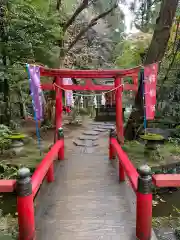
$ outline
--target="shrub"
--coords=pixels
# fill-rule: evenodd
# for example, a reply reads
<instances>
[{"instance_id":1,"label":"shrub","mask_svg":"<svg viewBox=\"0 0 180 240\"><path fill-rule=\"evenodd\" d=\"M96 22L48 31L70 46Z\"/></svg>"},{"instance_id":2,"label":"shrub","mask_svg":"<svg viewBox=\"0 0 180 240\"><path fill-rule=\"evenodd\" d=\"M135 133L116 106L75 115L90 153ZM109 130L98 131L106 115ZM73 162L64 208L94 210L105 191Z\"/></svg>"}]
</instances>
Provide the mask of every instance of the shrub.
<instances>
[{"instance_id":1,"label":"shrub","mask_svg":"<svg viewBox=\"0 0 180 240\"><path fill-rule=\"evenodd\" d=\"M11 140L7 138L9 137L8 136L12 134L12 131L6 126L2 124L0 124L0 150L2 155L3 151L9 148L11 144Z\"/></svg>"}]
</instances>

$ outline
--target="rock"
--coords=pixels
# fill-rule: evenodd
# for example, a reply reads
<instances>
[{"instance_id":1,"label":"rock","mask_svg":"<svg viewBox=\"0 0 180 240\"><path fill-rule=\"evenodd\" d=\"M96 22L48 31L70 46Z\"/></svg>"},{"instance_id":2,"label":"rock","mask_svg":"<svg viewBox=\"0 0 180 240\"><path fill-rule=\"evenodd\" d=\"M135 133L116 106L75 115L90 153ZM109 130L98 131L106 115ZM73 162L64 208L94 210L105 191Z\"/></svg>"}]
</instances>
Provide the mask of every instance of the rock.
<instances>
[{"instance_id":1,"label":"rock","mask_svg":"<svg viewBox=\"0 0 180 240\"><path fill-rule=\"evenodd\" d=\"M97 136L93 136L89 135L91 136L85 135L82 136L81 137L80 135L79 140L92 140L93 141L98 139L98 137Z\"/></svg>"},{"instance_id":2,"label":"rock","mask_svg":"<svg viewBox=\"0 0 180 240\"><path fill-rule=\"evenodd\" d=\"M172 130L171 129L167 129L155 128L148 128L146 129L147 133L158 134L162 135L166 140L171 136L172 132Z\"/></svg>"},{"instance_id":3,"label":"rock","mask_svg":"<svg viewBox=\"0 0 180 240\"><path fill-rule=\"evenodd\" d=\"M20 153L24 148L24 143L22 141L14 140L13 141L13 142L11 146L11 149L16 153Z\"/></svg>"},{"instance_id":4,"label":"rock","mask_svg":"<svg viewBox=\"0 0 180 240\"><path fill-rule=\"evenodd\" d=\"M100 128L99 128L95 128L92 130L99 132L106 132L108 130Z\"/></svg>"},{"instance_id":5,"label":"rock","mask_svg":"<svg viewBox=\"0 0 180 240\"><path fill-rule=\"evenodd\" d=\"M100 133L96 131L86 131L82 133L85 135L87 135L96 136Z\"/></svg>"},{"instance_id":6,"label":"rock","mask_svg":"<svg viewBox=\"0 0 180 240\"><path fill-rule=\"evenodd\" d=\"M87 147L93 147L98 146L98 143L94 141L90 140L89 141L85 140L87 141L75 140L73 142L76 146Z\"/></svg>"}]
</instances>

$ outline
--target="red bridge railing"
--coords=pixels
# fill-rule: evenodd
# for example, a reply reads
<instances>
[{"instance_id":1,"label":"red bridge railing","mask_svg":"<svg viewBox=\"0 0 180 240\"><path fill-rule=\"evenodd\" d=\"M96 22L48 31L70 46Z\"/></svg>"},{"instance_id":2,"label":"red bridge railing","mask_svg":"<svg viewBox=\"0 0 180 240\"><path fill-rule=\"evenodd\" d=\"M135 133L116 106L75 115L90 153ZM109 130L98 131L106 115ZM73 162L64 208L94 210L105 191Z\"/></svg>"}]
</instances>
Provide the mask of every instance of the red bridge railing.
<instances>
[{"instance_id":1,"label":"red bridge railing","mask_svg":"<svg viewBox=\"0 0 180 240\"><path fill-rule=\"evenodd\" d=\"M53 166L56 159L63 160L64 158L64 137L62 128L60 128L58 134L58 139L56 143L52 147L37 167L31 178L30 176L30 172L28 168L21 168L18 173L19 178L16 180L0 180L0 192L12 192L16 191L17 197L17 210L18 214L19 236L18 240L35 240L35 224L34 207L34 203L33 201L45 177L47 178L47 182L54 182L54 170Z\"/></svg>"},{"instance_id":2,"label":"red bridge railing","mask_svg":"<svg viewBox=\"0 0 180 240\"><path fill-rule=\"evenodd\" d=\"M110 130L109 147L109 159L111 160L117 156L119 160L118 164L119 168L119 181L121 182L125 181L125 176L127 176L136 195L136 237L140 240L150 240L152 231L152 184L153 184L159 187L180 187L180 174L159 174L151 176L151 169L146 165L137 170L129 159L126 153L122 149L116 138L114 130ZM33 200L45 177L49 183L50 182L54 181L54 171L53 166L54 160L58 157L59 161L64 159L64 137L62 129L59 129L59 134L57 142L53 146L38 166L32 176L30 178L30 171L26 168L19 169L19 178L16 180L0 180L0 192L11 192L16 191L17 197L17 206L19 230L19 240L35 240L35 228L34 205Z\"/></svg>"},{"instance_id":3,"label":"red bridge railing","mask_svg":"<svg viewBox=\"0 0 180 240\"><path fill-rule=\"evenodd\" d=\"M118 164L119 168L119 182L125 181L125 175L127 176L136 195L136 235L137 239L142 240L151 240L152 230L152 184L158 187L180 187L180 174L163 174L151 175L151 169L146 165L142 166L137 171L129 159L127 155L122 149L116 137L115 131L113 129L110 131L109 142L109 159L112 160L117 156L118 160L119 160Z\"/></svg>"}]
</instances>

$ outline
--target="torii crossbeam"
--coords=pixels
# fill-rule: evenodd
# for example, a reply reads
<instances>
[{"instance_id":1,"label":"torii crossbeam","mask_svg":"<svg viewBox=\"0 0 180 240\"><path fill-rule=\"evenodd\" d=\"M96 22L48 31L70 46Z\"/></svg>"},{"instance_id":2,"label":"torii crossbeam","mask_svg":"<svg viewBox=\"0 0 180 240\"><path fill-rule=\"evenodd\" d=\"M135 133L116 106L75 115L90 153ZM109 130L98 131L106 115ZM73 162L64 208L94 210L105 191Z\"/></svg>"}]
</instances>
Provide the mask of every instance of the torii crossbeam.
<instances>
[{"instance_id":1,"label":"torii crossbeam","mask_svg":"<svg viewBox=\"0 0 180 240\"><path fill-rule=\"evenodd\" d=\"M51 69L40 67L40 72L41 76L55 77L52 83L41 84L43 90L56 90L56 133L59 128L62 127L62 110L63 106L62 99L62 90L83 91L107 91L112 90L116 88L115 92L116 96L116 129L119 142L124 142L123 131L123 122L122 99L122 92L127 90L136 91L138 90L138 74L141 67L132 68L134 69L106 70L81 70L59 69ZM86 79L85 85L63 85L62 78L81 78ZM92 79L96 79L102 79L107 78L114 79L114 85L96 85L92 83ZM133 81L133 84L123 83L123 78L131 77ZM54 80L55 84L52 84Z\"/></svg>"}]
</instances>

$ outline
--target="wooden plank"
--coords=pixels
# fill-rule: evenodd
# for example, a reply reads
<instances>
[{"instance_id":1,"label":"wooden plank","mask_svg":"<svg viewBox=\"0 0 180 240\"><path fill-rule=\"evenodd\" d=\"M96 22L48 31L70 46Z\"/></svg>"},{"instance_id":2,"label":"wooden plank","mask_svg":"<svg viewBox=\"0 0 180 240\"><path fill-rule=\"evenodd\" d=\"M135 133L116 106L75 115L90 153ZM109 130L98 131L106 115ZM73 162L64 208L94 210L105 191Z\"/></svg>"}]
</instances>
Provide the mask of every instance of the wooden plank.
<instances>
[{"instance_id":1,"label":"wooden plank","mask_svg":"<svg viewBox=\"0 0 180 240\"><path fill-rule=\"evenodd\" d=\"M125 77L126 76L132 76L140 70L140 67L137 67L132 69L128 69L104 70L81 70L63 69L51 69L40 67L40 70L41 76L59 76L63 78L63 77L78 78L114 78L117 76Z\"/></svg>"},{"instance_id":2,"label":"wooden plank","mask_svg":"<svg viewBox=\"0 0 180 240\"><path fill-rule=\"evenodd\" d=\"M0 180L0 192L13 192L15 188L16 180Z\"/></svg>"},{"instance_id":3,"label":"wooden plank","mask_svg":"<svg viewBox=\"0 0 180 240\"><path fill-rule=\"evenodd\" d=\"M126 240L135 239L135 215L131 213L127 199L127 185L124 183L120 184L117 180L116 171L109 163L106 159L108 155L100 154L101 145L96 151L91 154L79 153L76 149L67 156L69 161L65 161L63 167L62 166L57 169L57 173L56 180L53 184L49 184L49 189L44 188L44 192L41 191L38 201L40 208L37 208L36 217L37 224L36 227L38 240L60 239L63 240L72 239L81 240L101 239L105 240L116 239Z\"/></svg>"},{"instance_id":4,"label":"wooden plank","mask_svg":"<svg viewBox=\"0 0 180 240\"><path fill-rule=\"evenodd\" d=\"M180 174L156 174L154 175L153 176L153 180L154 184L158 187L180 187Z\"/></svg>"},{"instance_id":5,"label":"wooden plank","mask_svg":"<svg viewBox=\"0 0 180 240\"><path fill-rule=\"evenodd\" d=\"M137 190L137 183L139 174L138 173L136 169L132 163L129 159L127 155L122 149L120 145L117 140L118 139L111 139L111 143L116 152L117 155L119 160L121 163L126 174L128 178L131 183L132 187L135 193Z\"/></svg>"}]
</instances>

